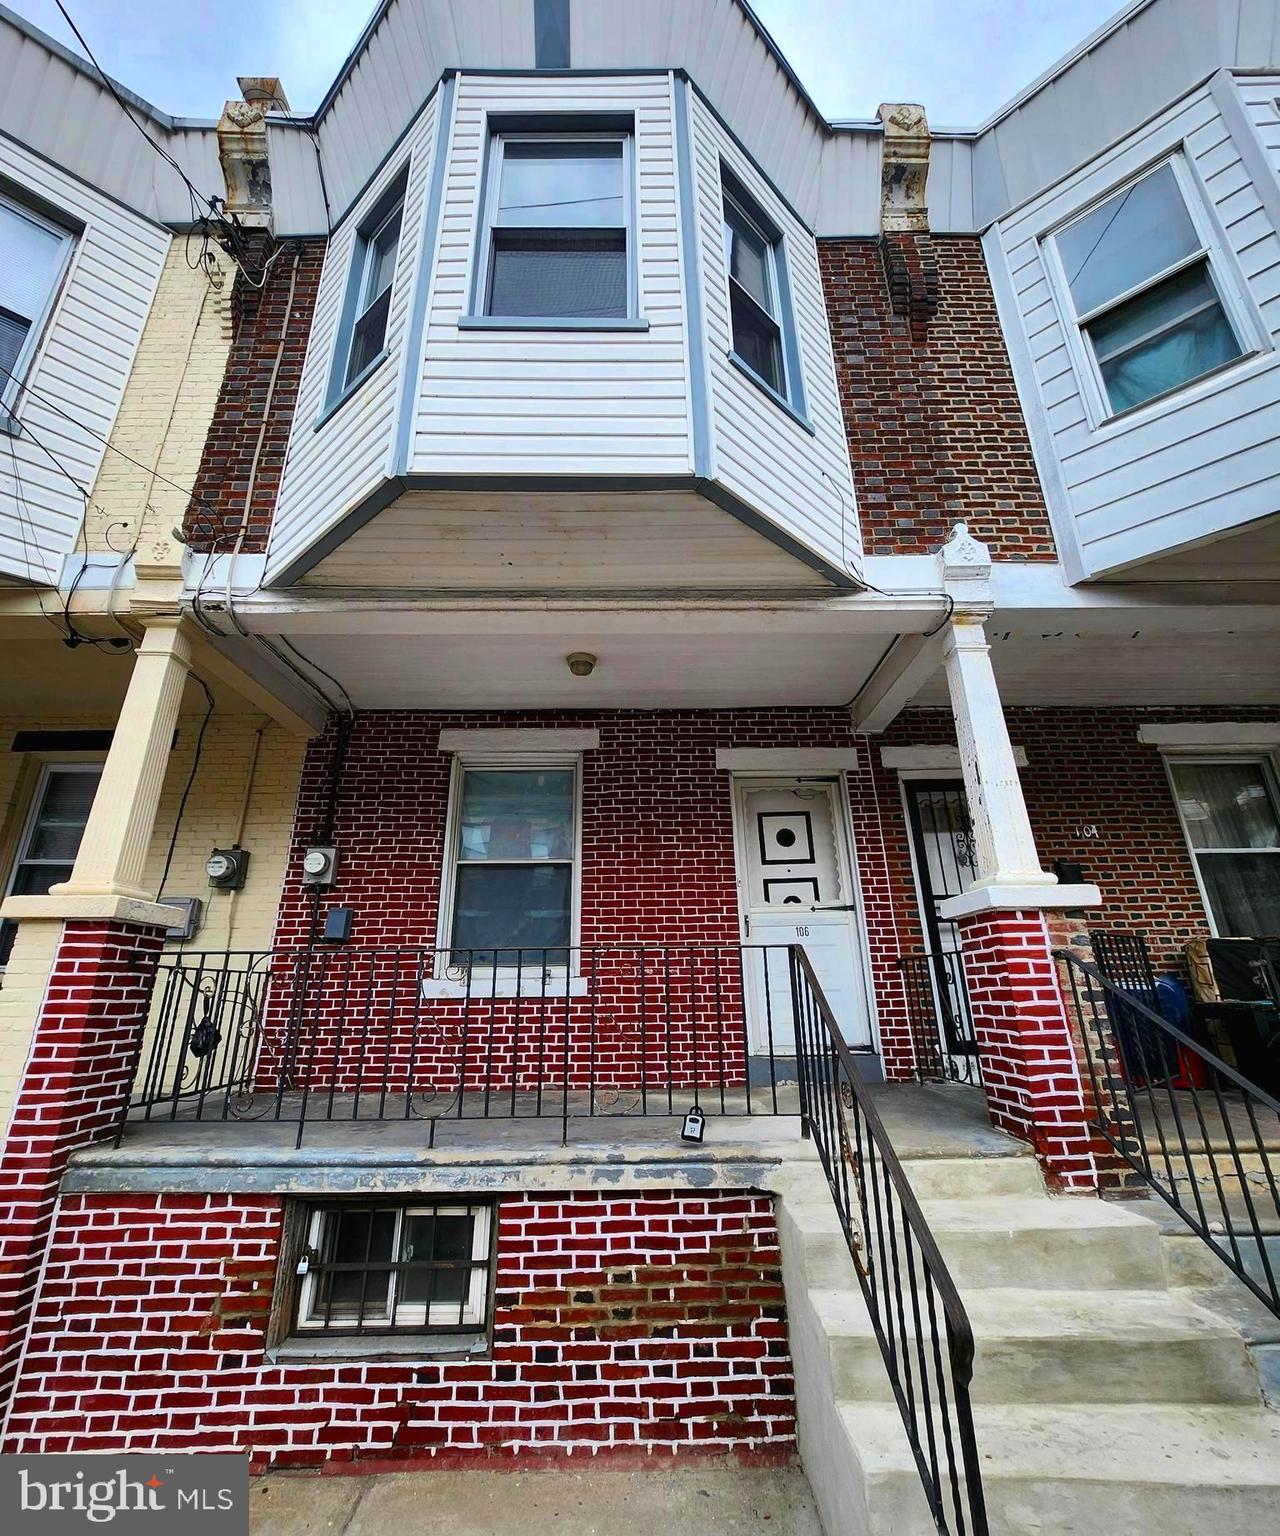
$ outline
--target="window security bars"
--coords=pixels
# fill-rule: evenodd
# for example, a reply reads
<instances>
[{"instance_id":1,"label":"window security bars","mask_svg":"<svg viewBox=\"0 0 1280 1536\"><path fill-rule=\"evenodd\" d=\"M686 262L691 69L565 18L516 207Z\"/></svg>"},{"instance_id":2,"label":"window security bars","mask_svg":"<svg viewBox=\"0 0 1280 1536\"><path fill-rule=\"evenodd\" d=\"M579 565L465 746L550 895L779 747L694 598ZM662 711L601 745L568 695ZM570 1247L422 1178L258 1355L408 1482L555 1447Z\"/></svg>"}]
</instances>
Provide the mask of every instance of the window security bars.
<instances>
[{"instance_id":1,"label":"window security bars","mask_svg":"<svg viewBox=\"0 0 1280 1536\"><path fill-rule=\"evenodd\" d=\"M1085 1050L1097 1112L1096 1127L1112 1147L1271 1311L1280 1317L1280 1248L1280 1188L1275 1148L1280 1142L1280 1103L1150 1008L1133 987L1122 987L1067 950L1058 952L1070 979L1070 1001Z\"/></svg>"},{"instance_id":2,"label":"window security bars","mask_svg":"<svg viewBox=\"0 0 1280 1536\"><path fill-rule=\"evenodd\" d=\"M982 1078L962 953L915 953L898 956L898 965L903 977L916 1074L918 1081L949 1081L978 1085Z\"/></svg>"},{"instance_id":3,"label":"window security bars","mask_svg":"<svg viewBox=\"0 0 1280 1536\"><path fill-rule=\"evenodd\" d=\"M796 946L789 950L803 1110L835 1203L926 1496L938 1530L952 1536L986 1536L988 1527L970 1397L974 1352L973 1332L962 1302L871 1097L867 1092L804 950Z\"/></svg>"},{"instance_id":4,"label":"window security bars","mask_svg":"<svg viewBox=\"0 0 1280 1536\"><path fill-rule=\"evenodd\" d=\"M491 1261L491 1209L488 1205L429 1202L404 1206L335 1204L316 1207L308 1212L306 1245L298 1267L301 1276L293 1318L294 1332L301 1335L365 1336L375 1334L476 1332L486 1325Z\"/></svg>"},{"instance_id":5,"label":"window security bars","mask_svg":"<svg viewBox=\"0 0 1280 1536\"><path fill-rule=\"evenodd\" d=\"M682 1116L696 1104L708 1115L795 1114L798 1109L786 947L721 945L450 949L342 947L231 953L179 950L161 955L131 1098L118 1133L131 1121L250 1121L296 1125L297 1144L315 1122L394 1120L424 1123L429 1146L445 1123L494 1118L560 1119L566 1141L571 1120L630 1116Z\"/></svg>"}]
</instances>

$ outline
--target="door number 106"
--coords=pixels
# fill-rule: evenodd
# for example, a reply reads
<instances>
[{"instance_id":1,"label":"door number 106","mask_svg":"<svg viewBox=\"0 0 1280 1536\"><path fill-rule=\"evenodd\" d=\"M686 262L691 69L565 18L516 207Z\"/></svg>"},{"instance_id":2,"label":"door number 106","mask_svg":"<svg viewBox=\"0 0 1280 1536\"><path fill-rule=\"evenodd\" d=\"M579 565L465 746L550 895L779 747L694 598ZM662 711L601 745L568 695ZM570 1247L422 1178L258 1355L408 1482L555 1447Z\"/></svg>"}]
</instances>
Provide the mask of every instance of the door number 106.
<instances>
[{"instance_id":1,"label":"door number 106","mask_svg":"<svg viewBox=\"0 0 1280 1536\"><path fill-rule=\"evenodd\" d=\"M809 925L796 925L795 930L796 937L805 938L809 936Z\"/></svg>"}]
</instances>

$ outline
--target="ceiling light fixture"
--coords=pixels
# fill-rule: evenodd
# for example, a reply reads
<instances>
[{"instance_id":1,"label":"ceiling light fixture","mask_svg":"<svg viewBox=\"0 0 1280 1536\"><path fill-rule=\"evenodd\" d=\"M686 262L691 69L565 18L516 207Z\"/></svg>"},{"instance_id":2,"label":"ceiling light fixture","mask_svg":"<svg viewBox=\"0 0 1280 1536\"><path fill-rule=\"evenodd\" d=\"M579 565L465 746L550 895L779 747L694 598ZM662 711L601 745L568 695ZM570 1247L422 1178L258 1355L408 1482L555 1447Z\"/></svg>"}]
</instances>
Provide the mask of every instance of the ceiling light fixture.
<instances>
[{"instance_id":1,"label":"ceiling light fixture","mask_svg":"<svg viewBox=\"0 0 1280 1536\"><path fill-rule=\"evenodd\" d=\"M583 652L575 652L567 655L565 659L571 674L577 677L586 677L592 674L597 664L597 657L591 653Z\"/></svg>"}]
</instances>

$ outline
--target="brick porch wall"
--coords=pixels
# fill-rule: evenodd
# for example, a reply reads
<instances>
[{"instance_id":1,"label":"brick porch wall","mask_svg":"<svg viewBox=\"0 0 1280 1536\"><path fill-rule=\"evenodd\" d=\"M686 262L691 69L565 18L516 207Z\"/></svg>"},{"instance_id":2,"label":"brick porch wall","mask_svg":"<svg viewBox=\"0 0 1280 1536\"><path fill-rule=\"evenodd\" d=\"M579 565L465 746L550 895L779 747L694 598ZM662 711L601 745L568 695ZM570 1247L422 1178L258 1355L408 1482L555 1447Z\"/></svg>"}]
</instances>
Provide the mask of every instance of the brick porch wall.
<instances>
[{"instance_id":1,"label":"brick porch wall","mask_svg":"<svg viewBox=\"0 0 1280 1536\"><path fill-rule=\"evenodd\" d=\"M61 1179L71 1153L100 1139L115 1126L130 1084L150 994L150 975L162 941L160 931L111 922L68 921L54 961L0 1159L0 1199L4 1212L0 1233L0 1409L7 1400L26 1333Z\"/></svg>"},{"instance_id":2,"label":"brick porch wall","mask_svg":"<svg viewBox=\"0 0 1280 1536\"><path fill-rule=\"evenodd\" d=\"M795 1450L795 1404L776 1231L770 1198L746 1192L698 1193L658 1190L612 1195L581 1192L503 1199L498 1216L492 1357L432 1363L424 1360L269 1361L263 1345L281 1245L282 1201L259 1195L69 1195L64 1198L5 1448L12 1452L188 1450L194 1434L205 1451L249 1451L257 1463L296 1467L472 1463L476 1459L717 1454L789 1460Z\"/></svg>"}]
</instances>

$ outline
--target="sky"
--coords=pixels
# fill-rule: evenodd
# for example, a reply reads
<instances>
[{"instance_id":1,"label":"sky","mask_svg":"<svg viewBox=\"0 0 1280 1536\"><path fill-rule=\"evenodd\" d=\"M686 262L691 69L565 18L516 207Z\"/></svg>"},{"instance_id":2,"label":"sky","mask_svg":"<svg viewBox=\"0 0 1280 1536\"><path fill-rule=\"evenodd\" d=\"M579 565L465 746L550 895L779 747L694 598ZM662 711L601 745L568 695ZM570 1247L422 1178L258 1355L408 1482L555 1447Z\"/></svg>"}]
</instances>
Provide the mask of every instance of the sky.
<instances>
[{"instance_id":1,"label":"sky","mask_svg":"<svg viewBox=\"0 0 1280 1536\"><path fill-rule=\"evenodd\" d=\"M934 126L975 126L1121 7L1121 0L911 0L754 0L754 8L823 112L830 118L870 118L881 101L920 101ZM279 75L294 111L308 112L317 104L371 14L374 0L62 0L104 69L151 103L174 115L217 118L226 99L237 95L236 75ZM53 0L6 0L7 4L58 40L80 50ZM627 0L575 0L579 3L625 4Z\"/></svg>"}]
</instances>

